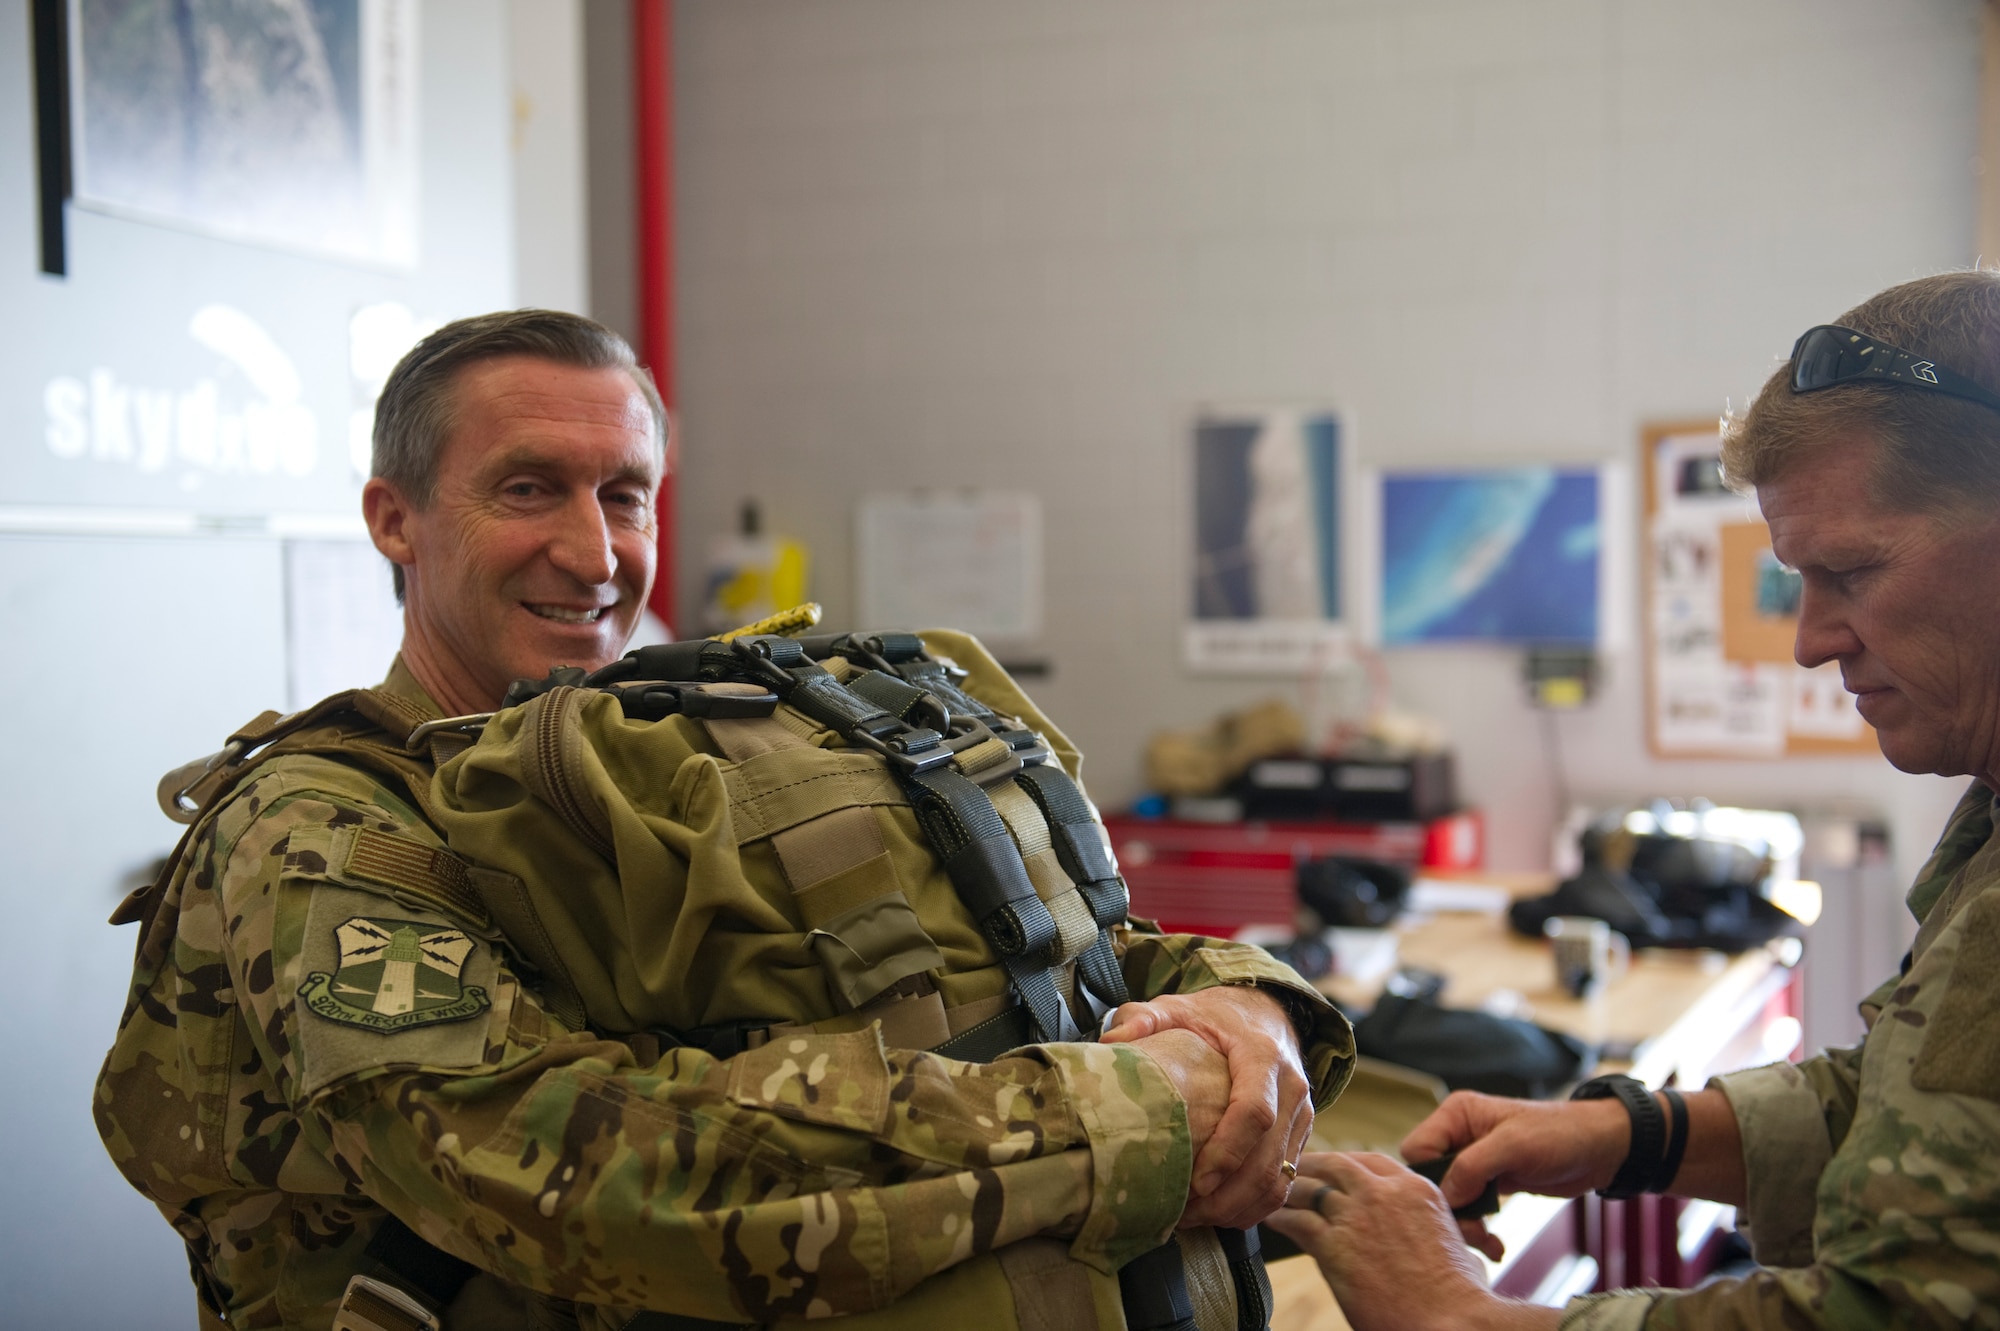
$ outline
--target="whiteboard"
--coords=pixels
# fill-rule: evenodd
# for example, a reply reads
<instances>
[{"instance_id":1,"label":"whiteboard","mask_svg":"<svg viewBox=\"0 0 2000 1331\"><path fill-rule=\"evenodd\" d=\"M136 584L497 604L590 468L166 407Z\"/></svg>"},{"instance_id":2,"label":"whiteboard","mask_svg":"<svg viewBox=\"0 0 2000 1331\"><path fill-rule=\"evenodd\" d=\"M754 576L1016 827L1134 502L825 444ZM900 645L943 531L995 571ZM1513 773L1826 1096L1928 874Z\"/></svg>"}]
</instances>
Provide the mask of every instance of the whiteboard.
<instances>
[{"instance_id":1,"label":"whiteboard","mask_svg":"<svg viewBox=\"0 0 2000 1331\"><path fill-rule=\"evenodd\" d=\"M948 627L990 639L1016 642L1038 638L1042 625L1042 518L1039 498L1029 492L981 491L891 493L866 496L857 505L856 540L860 627L874 630Z\"/></svg>"}]
</instances>

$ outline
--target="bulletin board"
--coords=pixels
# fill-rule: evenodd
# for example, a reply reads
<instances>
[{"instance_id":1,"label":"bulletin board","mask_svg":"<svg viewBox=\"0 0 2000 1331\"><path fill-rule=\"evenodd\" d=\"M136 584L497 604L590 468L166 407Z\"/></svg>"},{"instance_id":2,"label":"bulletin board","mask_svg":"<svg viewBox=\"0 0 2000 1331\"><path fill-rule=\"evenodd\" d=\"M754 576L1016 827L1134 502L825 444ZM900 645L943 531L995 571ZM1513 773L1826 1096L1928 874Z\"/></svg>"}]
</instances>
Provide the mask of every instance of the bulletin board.
<instances>
[{"instance_id":1,"label":"bulletin board","mask_svg":"<svg viewBox=\"0 0 2000 1331\"><path fill-rule=\"evenodd\" d=\"M1649 747L1656 757L1772 759L1805 756L1871 756L1878 752L1874 734L1855 708L1834 664L1806 670L1792 660L1800 587L1798 575L1775 560L1767 529L1753 500L1730 492L1721 481L1719 425L1713 419L1655 424L1642 431L1644 629Z\"/></svg>"}]
</instances>

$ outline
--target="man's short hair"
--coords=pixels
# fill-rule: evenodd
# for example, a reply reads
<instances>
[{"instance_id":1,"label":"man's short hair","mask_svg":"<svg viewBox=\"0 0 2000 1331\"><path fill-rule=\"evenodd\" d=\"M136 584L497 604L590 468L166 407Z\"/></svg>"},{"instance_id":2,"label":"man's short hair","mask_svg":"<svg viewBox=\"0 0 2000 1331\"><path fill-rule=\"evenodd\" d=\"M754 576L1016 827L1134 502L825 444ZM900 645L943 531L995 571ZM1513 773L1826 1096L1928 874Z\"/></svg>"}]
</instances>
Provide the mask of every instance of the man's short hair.
<instances>
[{"instance_id":1,"label":"man's short hair","mask_svg":"<svg viewBox=\"0 0 2000 1331\"><path fill-rule=\"evenodd\" d=\"M1880 447L1872 487L1877 500L1903 511L1947 513L2000 505L2000 410L1943 394L1879 380L1853 381L1801 395L1792 391L1793 364L1789 360L1769 379L1745 415L1731 423L1721 457L1726 478L1738 489L1755 488L1795 466L1812 466L1817 447L1854 438L1874 439ZM1951 368L1992 391L2000 391L2000 271L1971 270L1945 273L1891 287L1833 321Z\"/></svg>"},{"instance_id":2,"label":"man's short hair","mask_svg":"<svg viewBox=\"0 0 2000 1331\"><path fill-rule=\"evenodd\" d=\"M582 369L619 369L625 371L639 388L652 415L654 439L664 467L670 427L666 407L649 373L638 365L632 349L617 333L587 318L566 312L530 308L473 316L444 325L417 344L393 369L376 404L370 474L389 482L414 507L426 510L435 496L439 458L457 417L454 387L458 372L470 364L507 356L528 356ZM392 565L394 588L400 603L404 592L403 569Z\"/></svg>"}]
</instances>

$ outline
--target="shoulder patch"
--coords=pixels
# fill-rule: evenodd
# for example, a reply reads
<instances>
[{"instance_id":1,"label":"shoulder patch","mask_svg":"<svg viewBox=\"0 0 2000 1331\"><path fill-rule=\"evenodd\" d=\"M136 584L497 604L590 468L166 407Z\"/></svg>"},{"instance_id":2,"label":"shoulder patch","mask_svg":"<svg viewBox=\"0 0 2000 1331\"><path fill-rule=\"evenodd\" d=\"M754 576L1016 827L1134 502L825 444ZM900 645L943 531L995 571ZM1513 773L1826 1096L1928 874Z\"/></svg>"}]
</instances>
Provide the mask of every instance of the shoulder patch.
<instances>
[{"instance_id":1,"label":"shoulder patch","mask_svg":"<svg viewBox=\"0 0 2000 1331\"><path fill-rule=\"evenodd\" d=\"M1941 1000L1923 1023L1925 1034L1911 1073L1911 1084L1919 1091L1962 1094L2000 1101L2000 1015L1993 1003L1994 976L2000 972L2000 891L1989 890L1974 900L1953 923L1960 931L1958 947ZM1910 1011L1897 1008L1896 1016Z\"/></svg>"},{"instance_id":2,"label":"shoulder patch","mask_svg":"<svg viewBox=\"0 0 2000 1331\"><path fill-rule=\"evenodd\" d=\"M468 918L482 928L489 923L488 914L470 880L467 861L450 850L364 826L353 828L343 866L346 875L415 895L457 917Z\"/></svg>"},{"instance_id":3,"label":"shoulder patch","mask_svg":"<svg viewBox=\"0 0 2000 1331\"><path fill-rule=\"evenodd\" d=\"M334 972L311 971L298 991L306 1009L321 1018L387 1034L422 1025L460 1021L476 1017L492 1004L483 986L462 984L462 972L476 945L463 931L415 921L354 916L334 928L339 960Z\"/></svg>"},{"instance_id":4,"label":"shoulder patch","mask_svg":"<svg viewBox=\"0 0 2000 1331\"><path fill-rule=\"evenodd\" d=\"M516 986L501 967L498 946L466 928L461 921L370 889L325 879L298 883L307 892L302 903L292 894L289 907L305 906L304 919L288 927L278 963L296 1032L297 1096L302 1099L351 1076L423 1068L457 1071L483 1066L491 1046L504 1044Z\"/></svg>"}]
</instances>

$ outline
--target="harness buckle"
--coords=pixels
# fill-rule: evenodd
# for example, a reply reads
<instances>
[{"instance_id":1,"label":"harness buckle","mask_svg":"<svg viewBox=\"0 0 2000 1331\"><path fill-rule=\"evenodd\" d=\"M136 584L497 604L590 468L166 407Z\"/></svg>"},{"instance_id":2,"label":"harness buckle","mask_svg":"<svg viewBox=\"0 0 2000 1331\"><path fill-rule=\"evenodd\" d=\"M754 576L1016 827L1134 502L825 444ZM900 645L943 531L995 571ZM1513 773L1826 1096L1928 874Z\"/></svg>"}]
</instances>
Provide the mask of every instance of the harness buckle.
<instances>
[{"instance_id":1,"label":"harness buckle","mask_svg":"<svg viewBox=\"0 0 2000 1331\"><path fill-rule=\"evenodd\" d=\"M921 775L949 765L957 757L936 732L926 729L912 729L897 722L897 728L884 735L878 735L864 728L856 728L845 737L874 751L883 757L902 774L910 776Z\"/></svg>"},{"instance_id":2,"label":"harness buckle","mask_svg":"<svg viewBox=\"0 0 2000 1331\"><path fill-rule=\"evenodd\" d=\"M738 638L729 641L727 646L750 673L773 687L780 697L788 696L798 685L798 678L773 660L760 639Z\"/></svg>"},{"instance_id":3,"label":"harness buckle","mask_svg":"<svg viewBox=\"0 0 2000 1331\"><path fill-rule=\"evenodd\" d=\"M366 1275L356 1274L351 1277L332 1321L332 1331L441 1331L442 1324L436 1313L396 1286Z\"/></svg>"},{"instance_id":4,"label":"harness buckle","mask_svg":"<svg viewBox=\"0 0 2000 1331\"><path fill-rule=\"evenodd\" d=\"M216 773L236 763L255 746L250 740L233 739L219 751L176 768L166 774L158 784L157 797L162 811L176 823L193 824L207 800L193 797L195 790Z\"/></svg>"},{"instance_id":5,"label":"harness buckle","mask_svg":"<svg viewBox=\"0 0 2000 1331\"><path fill-rule=\"evenodd\" d=\"M405 742L406 752L419 753L421 744L433 734L446 731L470 734L475 737L480 734L496 713L487 712L436 719L420 724L411 731Z\"/></svg>"}]
</instances>

